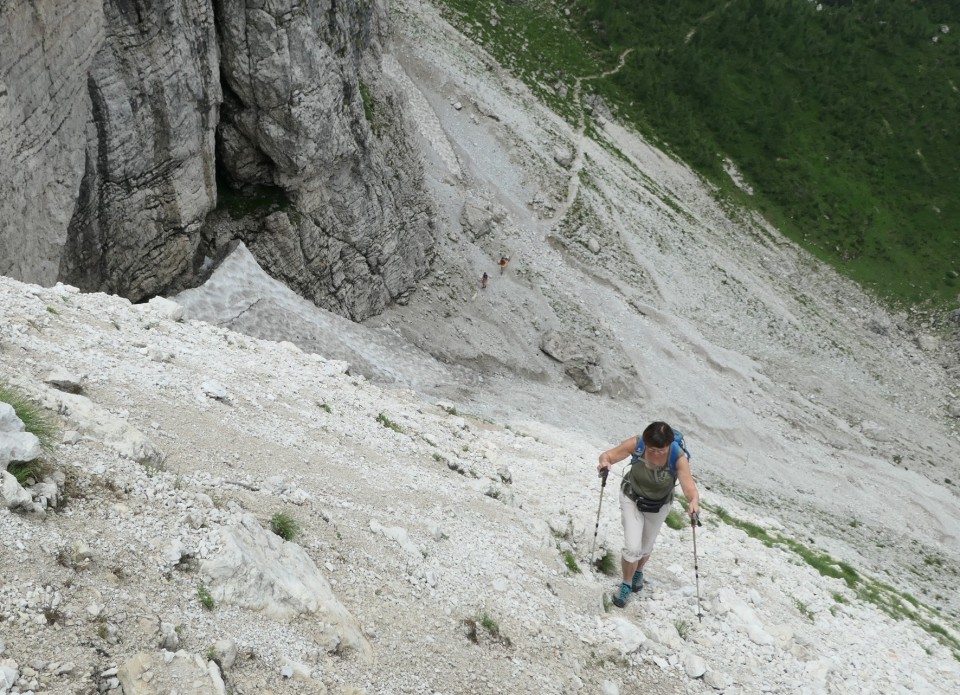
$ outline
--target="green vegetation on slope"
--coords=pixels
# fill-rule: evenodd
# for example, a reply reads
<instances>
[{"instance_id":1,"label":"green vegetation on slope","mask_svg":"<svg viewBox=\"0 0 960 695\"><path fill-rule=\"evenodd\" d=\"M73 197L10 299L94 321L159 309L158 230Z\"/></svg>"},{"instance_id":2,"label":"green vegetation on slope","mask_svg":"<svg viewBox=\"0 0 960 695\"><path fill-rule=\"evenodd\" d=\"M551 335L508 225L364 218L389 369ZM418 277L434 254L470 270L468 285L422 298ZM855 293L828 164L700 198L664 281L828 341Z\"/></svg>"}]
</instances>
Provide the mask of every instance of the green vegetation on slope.
<instances>
[{"instance_id":1,"label":"green vegetation on slope","mask_svg":"<svg viewBox=\"0 0 960 695\"><path fill-rule=\"evenodd\" d=\"M444 0L451 16L553 105L561 98L547 86L610 69L625 49L633 49L621 71L589 84L625 117L731 193L737 195L722 169L723 156L734 161L756 193L751 201L782 231L843 272L889 300L953 307L960 289L960 202L955 198L960 180L960 142L952 135L960 113L960 10L945 0L916 3L909 0L836 0L819 4L805 0L677 0L667 3L638 3L633 0L535 0L514 4L504 1ZM491 12L501 19L491 24Z\"/></svg>"}]
</instances>

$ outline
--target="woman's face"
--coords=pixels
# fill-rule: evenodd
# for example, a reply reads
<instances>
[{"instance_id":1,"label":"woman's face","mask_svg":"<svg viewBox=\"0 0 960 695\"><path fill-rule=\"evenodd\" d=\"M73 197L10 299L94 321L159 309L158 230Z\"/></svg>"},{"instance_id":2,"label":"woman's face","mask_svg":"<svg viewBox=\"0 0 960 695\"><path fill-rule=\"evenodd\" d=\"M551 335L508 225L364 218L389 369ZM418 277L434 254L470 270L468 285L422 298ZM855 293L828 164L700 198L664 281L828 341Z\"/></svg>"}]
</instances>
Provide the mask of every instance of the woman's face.
<instances>
[{"instance_id":1,"label":"woman's face","mask_svg":"<svg viewBox=\"0 0 960 695\"><path fill-rule=\"evenodd\" d=\"M645 446L645 458L652 463L660 464L665 460L669 453L671 445L661 447Z\"/></svg>"}]
</instances>

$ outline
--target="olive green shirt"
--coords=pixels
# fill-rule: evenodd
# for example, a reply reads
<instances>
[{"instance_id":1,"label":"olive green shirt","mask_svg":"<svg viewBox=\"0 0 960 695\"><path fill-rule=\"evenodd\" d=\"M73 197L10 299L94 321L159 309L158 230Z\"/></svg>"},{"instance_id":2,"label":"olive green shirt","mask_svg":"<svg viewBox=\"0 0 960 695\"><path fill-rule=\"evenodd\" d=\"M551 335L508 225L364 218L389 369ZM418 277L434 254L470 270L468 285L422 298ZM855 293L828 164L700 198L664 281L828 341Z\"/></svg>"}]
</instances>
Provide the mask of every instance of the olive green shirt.
<instances>
[{"instance_id":1,"label":"olive green shirt","mask_svg":"<svg viewBox=\"0 0 960 695\"><path fill-rule=\"evenodd\" d=\"M655 468L641 457L638 462L630 467L625 476L627 483L637 496L650 500L661 500L669 496L665 503L672 501L676 478L670 473L669 465L665 463L662 467Z\"/></svg>"}]
</instances>

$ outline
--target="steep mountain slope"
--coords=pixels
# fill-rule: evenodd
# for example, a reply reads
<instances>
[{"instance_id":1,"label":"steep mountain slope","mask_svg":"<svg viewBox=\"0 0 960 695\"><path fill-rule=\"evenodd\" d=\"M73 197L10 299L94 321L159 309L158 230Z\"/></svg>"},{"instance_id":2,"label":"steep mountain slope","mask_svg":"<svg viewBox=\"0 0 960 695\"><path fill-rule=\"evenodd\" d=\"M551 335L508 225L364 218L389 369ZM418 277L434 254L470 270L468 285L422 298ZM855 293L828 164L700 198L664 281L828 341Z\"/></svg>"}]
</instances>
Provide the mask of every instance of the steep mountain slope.
<instances>
[{"instance_id":1,"label":"steep mountain slope","mask_svg":"<svg viewBox=\"0 0 960 695\"><path fill-rule=\"evenodd\" d=\"M775 537L784 530L773 509L759 515L715 489L706 494L714 508L697 534L698 572L694 575L690 528L664 529L643 590L624 610L605 610L604 598L615 581L588 569L599 498L593 464L596 449L581 433L528 421L521 430L424 400L406 389L383 389L346 373L347 365L198 322L177 322L175 307L134 305L115 297L28 286L0 277L0 371L59 415L67 431L56 461L66 480L58 507L41 514L0 510L0 692L224 693L567 693L576 692L725 693L953 692L960 683L960 665L947 645L958 634L936 614L915 606L917 621L892 618L865 596L896 606L902 597L867 577L828 578L800 559L797 542L768 547L728 521L734 515ZM616 552L621 535L612 483L599 510L599 553ZM299 535L288 543L266 530L281 511L300 525ZM54 388L48 383L75 384L79 395Z\"/></svg>"},{"instance_id":2,"label":"steep mountain slope","mask_svg":"<svg viewBox=\"0 0 960 695\"><path fill-rule=\"evenodd\" d=\"M44 517L0 510L0 678L14 674L18 692L167 692L183 670L195 692L478 693L660 692L795 693L954 692L959 684L956 581L960 522L956 387L940 362L944 349L752 217L724 207L695 175L611 120L594 136L552 113L426 3L406 0L392 6L393 45L385 47L380 71L407 100L438 214L437 262L407 302L362 325L349 324L269 283L241 251L226 260L206 285L180 297L193 321L177 322L175 308L0 280L0 373L58 413L69 432L56 464L65 474L65 504ZM588 569L601 489L594 472L597 453L662 417L685 431L708 508L698 533L701 623L689 527L663 531L643 592L622 611L603 610L614 581ZM599 551L618 552L621 535L613 485L607 485L599 512ZM289 512L303 527L293 545L263 531L279 511ZM57 366L81 380L84 394L65 394L46 383ZM309 350L241 335L231 329L296 343ZM502 276L495 265L502 253L512 260ZM21 495L4 477L4 499Z\"/></svg>"},{"instance_id":3,"label":"steep mountain slope","mask_svg":"<svg viewBox=\"0 0 960 695\"><path fill-rule=\"evenodd\" d=\"M485 54L448 27L426 4L399 4L397 56L408 78L400 77L418 111L432 186L445 208L447 234L439 252L446 265L405 305L369 322L390 325L442 360L480 367L485 388L460 392L459 397L488 413L504 416L515 406L526 417L581 431L598 444L618 441L658 416L675 422L698 443L698 470L708 481L783 512L784 522L828 533L847 555L881 570L893 563L923 570L926 556L940 557L957 573L957 379L943 368L954 358L936 336L918 333L906 316L894 316L753 216L722 206L699 178L611 121L592 139L541 106ZM561 365L539 350L544 334L552 328L567 336L578 352L591 352L610 380L602 397L575 395ZM461 212L463 199L481 198L507 214L476 239ZM937 578L924 591L958 609ZM505 252L512 260L503 279L494 273L496 259ZM494 275L489 288L478 294L474 280L485 270ZM864 526L854 538L845 532L854 517Z\"/></svg>"}]
</instances>

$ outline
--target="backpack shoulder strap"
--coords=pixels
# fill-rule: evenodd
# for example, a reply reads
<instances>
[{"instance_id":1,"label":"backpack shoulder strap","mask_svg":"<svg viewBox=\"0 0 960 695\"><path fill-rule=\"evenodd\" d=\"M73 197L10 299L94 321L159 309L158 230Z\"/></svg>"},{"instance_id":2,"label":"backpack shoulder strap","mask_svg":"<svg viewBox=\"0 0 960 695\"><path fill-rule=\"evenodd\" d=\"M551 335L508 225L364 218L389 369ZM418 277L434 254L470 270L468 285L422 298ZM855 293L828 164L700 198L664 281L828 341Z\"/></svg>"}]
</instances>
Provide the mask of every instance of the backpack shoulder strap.
<instances>
[{"instance_id":1,"label":"backpack shoulder strap","mask_svg":"<svg viewBox=\"0 0 960 695\"><path fill-rule=\"evenodd\" d=\"M668 465L668 470L675 479L677 478L677 471L676 462L682 454L683 450L679 442L675 441L671 444Z\"/></svg>"},{"instance_id":2,"label":"backpack shoulder strap","mask_svg":"<svg viewBox=\"0 0 960 695\"><path fill-rule=\"evenodd\" d=\"M639 461L643 454L645 450L645 445L641 435L637 435L637 446L636 450L632 453L630 463L631 466L635 464Z\"/></svg>"}]
</instances>

